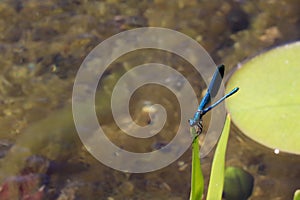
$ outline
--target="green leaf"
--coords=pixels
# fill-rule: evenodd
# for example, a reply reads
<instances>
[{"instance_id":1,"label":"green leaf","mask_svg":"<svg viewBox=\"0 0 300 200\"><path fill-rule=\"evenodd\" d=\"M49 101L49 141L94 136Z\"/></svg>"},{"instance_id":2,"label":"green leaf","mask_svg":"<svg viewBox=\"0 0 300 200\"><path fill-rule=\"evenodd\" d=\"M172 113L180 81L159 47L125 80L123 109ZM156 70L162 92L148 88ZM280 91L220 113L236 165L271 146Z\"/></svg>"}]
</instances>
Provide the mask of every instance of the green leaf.
<instances>
[{"instance_id":1,"label":"green leaf","mask_svg":"<svg viewBox=\"0 0 300 200\"><path fill-rule=\"evenodd\" d=\"M246 135L255 141L272 149L277 149L284 152L300 154L300 148L299 144L300 138L300 125L299 121L300 117L300 94L299 90L300 82L300 42L296 42L288 45L281 46L266 52L255 57L242 65L231 77L227 85L227 93L234 87L239 86L241 90L232 98L228 99L226 103L234 124Z\"/></svg>"},{"instance_id":2,"label":"green leaf","mask_svg":"<svg viewBox=\"0 0 300 200\"><path fill-rule=\"evenodd\" d=\"M201 200L202 198L203 193L204 189L204 181L202 172L201 167L199 149L199 144L198 140L196 136L197 135L196 131L194 127L191 127L190 130L191 134L194 138L192 145L192 166L191 181L191 185L190 200Z\"/></svg>"},{"instance_id":3,"label":"green leaf","mask_svg":"<svg viewBox=\"0 0 300 200\"><path fill-rule=\"evenodd\" d=\"M220 139L217 145L213 160L211 172L210 179L207 196L207 200L217 200L222 199L222 195L224 182L224 178L225 160L225 156L229 134L230 128L230 116L228 113L225 123Z\"/></svg>"},{"instance_id":4,"label":"green leaf","mask_svg":"<svg viewBox=\"0 0 300 200\"><path fill-rule=\"evenodd\" d=\"M299 189L295 191L293 200L300 200L300 189Z\"/></svg>"}]
</instances>

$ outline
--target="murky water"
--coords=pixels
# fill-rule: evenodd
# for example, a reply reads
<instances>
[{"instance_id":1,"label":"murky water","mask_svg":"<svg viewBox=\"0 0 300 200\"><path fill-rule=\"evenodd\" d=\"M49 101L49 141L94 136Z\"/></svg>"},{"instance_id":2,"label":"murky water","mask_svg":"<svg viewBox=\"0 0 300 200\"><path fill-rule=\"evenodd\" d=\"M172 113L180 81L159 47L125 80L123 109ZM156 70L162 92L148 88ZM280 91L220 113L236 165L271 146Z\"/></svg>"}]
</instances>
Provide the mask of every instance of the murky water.
<instances>
[{"instance_id":1,"label":"murky water","mask_svg":"<svg viewBox=\"0 0 300 200\"><path fill-rule=\"evenodd\" d=\"M244 59L253 56L264 49L298 39L300 35L299 24L300 3L296 0L274 1L198 1L194 0L166 1L123 1L113 0L101 1L47 0L43 1L33 0L20 1L16 0L10 0L0 2L0 103L0 175L2 186L7 185L7 179L15 177L5 189L8 193L1 193L1 198L12 199L29 191L39 199L168 199L173 200L188 199L190 182L191 154L190 149L174 163L160 170L151 173L137 174L122 173L105 166L92 157L79 140L72 118L71 103L72 88L77 70L85 57L94 47L107 38L124 30L145 26L158 26L173 29L184 33L196 40L210 53L216 63L224 63L227 67L227 71ZM119 146L138 152L146 152L159 148L169 142L178 128L180 110L173 94L165 88L156 86L144 86L134 94L129 108L134 121L141 125L149 124L147 105L154 103L162 104L168 112L168 119L160 134L143 142L128 137L120 131L114 123L110 108L110 96L114 85L120 76L133 67L140 64L159 61L173 67L188 79L195 91L205 89L204 83L187 61L169 53L152 50L146 50L138 53L130 53L116 60L109 68L100 82L96 100L96 107L100 124L112 141ZM294 190L300 187L298 166L300 161L299 157L288 155L274 155L272 151L263 148L244 137L234 129L231 133L227 155L227 165L242 167L253 175L255 179L254 191L251 199L291 199ZM207 184L212 153L201 162ZM207 128L209 121L208 116L203 124ZM27 188L20 192L20 187Z\"/></svg>"}]
</instances>

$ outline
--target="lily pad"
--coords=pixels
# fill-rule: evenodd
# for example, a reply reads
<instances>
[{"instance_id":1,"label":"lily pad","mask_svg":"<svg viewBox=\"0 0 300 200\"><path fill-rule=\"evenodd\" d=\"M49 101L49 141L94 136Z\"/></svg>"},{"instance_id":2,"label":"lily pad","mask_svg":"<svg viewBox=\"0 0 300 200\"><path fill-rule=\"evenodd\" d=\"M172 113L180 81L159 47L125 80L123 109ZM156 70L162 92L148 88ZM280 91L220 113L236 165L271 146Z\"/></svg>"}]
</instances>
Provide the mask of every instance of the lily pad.
<instances>
[{"instance_id":1,"label":"lily pad","mask_svg":"<svg viewBox=\"0 0 300 200\"><path fill-rule=\"evenodd\" d=\"M300 72L300 42L296 42L290 44L278 47L270 50L255 57L243 64L235 72L230 79L227 85L227 92L236 86L240 87L240 91L236 94L234 98L229 99L226 103L227 108L231 114L233 123L247 136L255 141L279 152L279 151L296 154L300 154Z\"/></svg>"}]
</instances>

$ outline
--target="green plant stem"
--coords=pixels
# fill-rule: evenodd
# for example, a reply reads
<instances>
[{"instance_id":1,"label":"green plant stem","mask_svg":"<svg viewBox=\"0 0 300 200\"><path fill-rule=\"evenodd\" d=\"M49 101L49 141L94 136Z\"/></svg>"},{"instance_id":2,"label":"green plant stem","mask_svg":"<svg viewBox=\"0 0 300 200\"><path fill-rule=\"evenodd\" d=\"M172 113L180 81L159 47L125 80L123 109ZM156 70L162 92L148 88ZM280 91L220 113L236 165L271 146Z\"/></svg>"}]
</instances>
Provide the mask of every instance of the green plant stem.
<instances>
[{"instance_id":1,"label":"green plant stem","mask_svg":"<svg viewBox=\"0 0 300 200\"><path fill-rule=\"evenodd\" d=\"M210 179L207 196L207 200L221 200L222 196L224 181L225 161L225 157L230 128L230 116L228 113L226 120L220 139L217 145L213 160L211 172Z\"/></svg>"},{"instance_id":2,"label":"green plant stem","mask_svg":"<svg viewBox=\"0 0 300 200\"><path fill-rule=\"evenodd\" d=\"M191 181L191 185L190 200L201 200L202 198L203 193L204 189L204 181L202 172L201 167L199 149L199 144L196 131L194 127L190 127L190 132L194 139L192 145L192 166Z\"/></svg>"}]
</instances>

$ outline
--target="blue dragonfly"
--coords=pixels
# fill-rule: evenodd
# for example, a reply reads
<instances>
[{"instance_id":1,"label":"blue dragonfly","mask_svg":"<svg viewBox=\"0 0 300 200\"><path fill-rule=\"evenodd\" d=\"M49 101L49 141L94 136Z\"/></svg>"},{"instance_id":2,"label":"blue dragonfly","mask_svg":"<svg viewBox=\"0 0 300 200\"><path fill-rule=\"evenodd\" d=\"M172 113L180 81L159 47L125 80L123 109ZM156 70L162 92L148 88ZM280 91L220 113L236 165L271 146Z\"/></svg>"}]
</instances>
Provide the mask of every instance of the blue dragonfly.
<instances>
[{"instance_id":1,"label":"blue dragonfly","mask_svg":"<svg viewBox=\"0 0 300 200\"><path fill-rule=\"evenodd\" d=\"M205 95L201 101L197 110L193 118L189 120L189 124L191 127L195 127L195 129L197 134L195 138L201 134L202 132L203 127L202 122L202 118L206 113L226 99L238 91L240 89L237 87L235 88L227 94L213 104L205 108L205 107L211 100L211 98L215 97L218 92L220 86L224 75L225 66L224 65L220 65L216 70L211 81L207 91Z\"/></svg>"}]
</instances>

